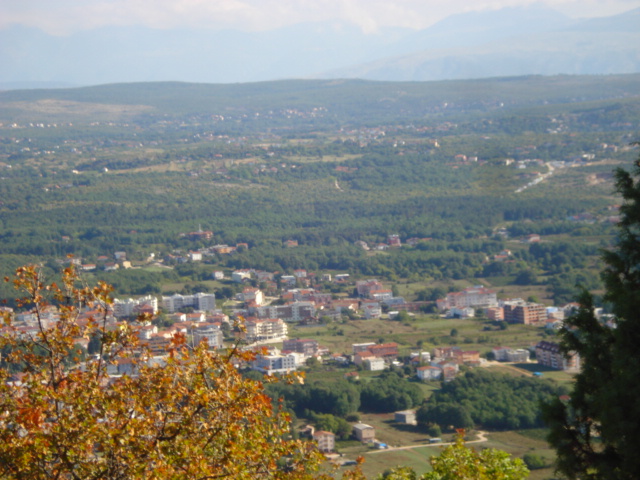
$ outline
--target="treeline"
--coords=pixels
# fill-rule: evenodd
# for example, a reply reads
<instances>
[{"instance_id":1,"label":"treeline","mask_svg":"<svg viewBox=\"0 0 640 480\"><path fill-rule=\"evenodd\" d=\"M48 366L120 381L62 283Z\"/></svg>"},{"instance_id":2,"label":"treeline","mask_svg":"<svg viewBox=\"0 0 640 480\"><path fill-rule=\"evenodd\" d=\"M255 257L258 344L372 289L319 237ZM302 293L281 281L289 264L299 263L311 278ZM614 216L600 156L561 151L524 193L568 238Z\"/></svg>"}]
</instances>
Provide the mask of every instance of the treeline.
<instances>
[{"instance_id":1,"label":"treeline","mask_svg":"<svg viewBox=\"0 0 640 480\"><path fill-rule=\"evenodd\" d=\"M441 390L434 392L427 402L420 407L417 413L418 422L423 425L439 425L442 429L479 427L497 430L511 430L543 427L540 409L541 402L548 402L567 392L565 388L549 381L528 377L515 377L504 374L495 373L479 368L467 372L442 386Z\"/></svg>"},{"instance_id":2,"label":"treeline","mask_svg":"<svg viewBox=\"0 0 640 480\"><path fill-rule=\"evenodd\" d=\"M394 372L384 372L380 376L369 381L356 382L344 380L339 380L331 383L319 382L301 385L289 385L278 383L267 385L267 391L272 398L277 399L282 398L286 407L293 411L299 416L307 417L312 412L344 417L359 412L377 412L382 413L411 408L420 404L425 397L418 385L403 378Z\"/></svg>"}]
</instances>

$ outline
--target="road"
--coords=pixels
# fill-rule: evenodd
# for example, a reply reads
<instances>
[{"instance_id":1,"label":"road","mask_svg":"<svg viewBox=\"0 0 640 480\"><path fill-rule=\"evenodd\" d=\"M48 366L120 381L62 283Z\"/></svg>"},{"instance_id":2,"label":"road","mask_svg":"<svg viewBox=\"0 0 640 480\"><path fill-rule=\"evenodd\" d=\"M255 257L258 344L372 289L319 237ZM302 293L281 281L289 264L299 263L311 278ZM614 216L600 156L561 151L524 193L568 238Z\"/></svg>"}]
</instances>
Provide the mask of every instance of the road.
<instances>
[{"instance_id":1,"label":"road","mask_svg":"<svg viewBox=\"0 0 640 480\"><path fill-rule=\"evenodd\" d=\"M448 443L418 444L405 446L395 447L390 447L386 449L375 450L373 451L367 452L367 454L377 454L391 451L404 450L419 448L439 446L449 446L454 443L450 442ZM477 431L477 439L475 440L465 442L466 445L485 442L488 441L487 432L483 431Z\"/></svg>"}]
</instances>

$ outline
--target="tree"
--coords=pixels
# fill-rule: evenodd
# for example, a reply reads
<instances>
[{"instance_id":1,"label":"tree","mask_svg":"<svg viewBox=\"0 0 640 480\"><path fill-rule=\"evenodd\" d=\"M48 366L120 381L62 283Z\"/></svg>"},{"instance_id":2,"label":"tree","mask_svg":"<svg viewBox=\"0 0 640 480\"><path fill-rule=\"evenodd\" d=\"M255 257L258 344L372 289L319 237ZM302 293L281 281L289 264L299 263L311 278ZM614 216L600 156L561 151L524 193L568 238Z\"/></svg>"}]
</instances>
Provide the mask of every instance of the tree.
<instances>
[{"instance_id":1,"label":"tree","mask_svg":"<svg viewBox=\"0 0 640 480\"><path fill-rule=\"evenodd\" d=\"M163 365L150 364L148 352L137 342L135 331L125 324L117 326L109 324L110 286L103 283L91 288L79 284L79 279L72 267L64 270L61 283L46 285L38 268L24 267L17 270L14 284L24 295L16 304L33 310L39 330L30 337L23 335L8 313L4 314L4 327L0 348L10 352L6 362L24 366L19 384L6 369L0 369L0 479L167 479L171 478L296 479L314 478L321 456L310 443L293 440L289 434L289 417L272 403L260 382L244 378L234 367L235 362L251 360L252 355L235 348L226 351L210 352L205 343L193 350L186 348L185 337L175 337ZM65 362L77 339L98 334L102 340L98 359L68 368ZM118 378L108 377L107 367L121 362L130 364L129 374ZM51 329L45 323L44 312L56 306L60 318Z\"/></svg>"},{"instance_id":2,"label":"tree","mask_svg":"<svg viewBox=\"0 0 640 480\"><path fill-rule=\"evenodd\" d=\"M549 441L558 453L557 469L569 478L598 479L636 479L640 468L640 457L637 453L640 446L640 386L636 378L640 369L640 284L640 242L640 160L630 173L619 168L616 172L616 188L624 200L620 212L619 232L615 248L604 252L603 257L606 266L601 276L606 290L604 297L615 317L615 329L596 319L593 297L586 291L581 294L579 311L566 321L561 331L561 346L564 352L576 352L581 357L581 372L577 375L569 400L558 399L545 407L545 419L550 427Z\"/></svg>"},{"instance_id":3,"label":"tree","mask_svg":"<svg viewBox=\"0 0 640 480\"><path fill-rule=\"evenodd\" d=\"M431 458L430 461L433 471L423 475L422 480L519 480L527 478L529 471L522 460L518 458L513 458L506 452L495 449L486 449L479 452L464 445L463 433L459 433L454 443L444 449L440 455Z\"/></svg>"}]
</instances>

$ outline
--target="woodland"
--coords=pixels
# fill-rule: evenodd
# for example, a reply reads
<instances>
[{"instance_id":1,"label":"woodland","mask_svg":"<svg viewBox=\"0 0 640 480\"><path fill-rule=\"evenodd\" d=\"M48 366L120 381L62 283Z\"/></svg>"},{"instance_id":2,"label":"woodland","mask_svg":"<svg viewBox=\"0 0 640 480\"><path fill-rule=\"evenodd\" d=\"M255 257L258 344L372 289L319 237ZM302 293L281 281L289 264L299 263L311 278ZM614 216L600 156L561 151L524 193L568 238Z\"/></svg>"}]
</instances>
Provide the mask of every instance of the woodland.
<instances>
[{"instance_id":1,"label":"woodland","mask_svg":"<svg viewBox=\"0 0 640 480\"><path fill-rule=\"evenodd\" d=\"M77 89L0 91L0 261L4 274L29 261L38 260L55 271L56 262L70 254L89 264L124 250L129 260L142 263L152 254L171 263L167 256L218 244L248 244L234 254L204 257L204 264L225 270L252 268L284 273L295 269L345 271L355 275L434 281L492 278L510 282L546 283L555 304L570 300L576 283L597 289L598 250L610 243L616 202L611 179L612 168L634 158L632 143L640 117L640 77L627 75L603 77L527 77L455 82L403 83L344 81L290 81L237 85L148 84L110 85ZM98 268L92 275L115 284L117 295L160 293L163 285L179 279L196 282L207 270L198 265L181 273L176 270L105 273ZM406 246L379 254L354 245L359 240L375 247L391 234L398 234ZM180 235L200 228L213 231L215 237L204 243ZM562 162L544 182L515 192L549 170L547 162ZM526 245L513 242L530 234L544 235L545 243ZM504 249L513 252L507 263L490 261ZM287 239L297 240L298 249L282 248ZM412 246L405 244L409 238L420 240Z\"/></svg>"}]
</instances>

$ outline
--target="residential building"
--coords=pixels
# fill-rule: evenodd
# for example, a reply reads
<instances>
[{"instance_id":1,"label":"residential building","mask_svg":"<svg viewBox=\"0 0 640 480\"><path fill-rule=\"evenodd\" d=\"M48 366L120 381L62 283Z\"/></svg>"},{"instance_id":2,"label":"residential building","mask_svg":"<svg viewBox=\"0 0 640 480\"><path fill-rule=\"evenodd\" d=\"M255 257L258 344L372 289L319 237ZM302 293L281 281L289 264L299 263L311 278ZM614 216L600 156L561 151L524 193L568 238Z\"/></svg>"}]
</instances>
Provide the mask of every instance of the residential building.
<instances>
[{"instance_id":1,"label":"residential building","mask_svg":"<svg viewBox=\"0 0 640 480\"><path fill-rule=\"evenodd\" d=\"M560 346L556 343L545 341L541 341L535 346L536 357L539 364L552 368L560 370L570 370L575 371L580 369L580 356L576 353L571 353L566 355L560 350Z\"/></svg>"},{"instance_id":2,"label":"residential building","mask_svg":"<svg viewBox=\"0 0 640 480\"><path fill-rule=\"evenodd\" d=\"M384 358L386 360L395 360L398 355L398 344L394 342L387 342L389 343L377 344L372 346L367 349L376 356Z\"/></svg>"},{"instance_id":3,"label":"residential building","mask_svg":"<svg viewBox=\"0 0 640 480\"><path fill-rule=\"evenodd\" d=\"M359 296L363 298L371 298L371 292L374 291L385 290L381 282L375 279L369 279L371 280L356 281L356 289ZM336 280L338 277L336 275Z\"/></svg>"},{"instance_id":4,"label":"residential building","mask_svg":"<svg viewBox=\"0 0 640 480\"><path fill-rule=\"evenodd\" d=\"M158 301L156 297L150 296L146 296L136 299L132 299L130 298L125 300L115 299L112 305L114 316L118 318L128 317L142 313L143 307L149 307L151 314L157 314L158 310Z\"/></svg>"},{"instance_id":5,"label":"residential building","mask_svg":"<svg viewBox=\"0 0 640 480\"><path fill-rule=\"evenodd\" d=\"M183 308L188 307L194 308L195 310L207 312L214 312L216 307L215 298L215 294L211 293L199 293L192 295L183 295L177 294L170 296L162 296L162 302L164 309L171 313L178 311Z\"/></svg>"},{"instance_id":6,"label":"residential building","mask_svg":"<svg viewBox=\"0 0 640 480\"><path fill-rule=\"evenodd\" d=\"M362 361L362 364L365 370L372 371L383 371L386 367L385 360L380 357L370 356L372 357L367 358Z\"/></svg>"},{"instance_id":7,"label":"residential building","mask_svg":"<svg viewBox=\"0 0 640 480\"><path fill-rule=\"evenodd\" d=\"M364 443L370 443L374 442L375 438L375 430L372 426L362 423L358 423L353 426L353 434L356 439Z\"/></svg>"},{"instance_id":8,"label":"residential building","mask_svg":"<svg viewBox=\"0 0 640 480\"><path fill-rule=\"evenodd\" d=\"M289 355L257 355L255 360L252 363L252 369L259 371L268 375L271 375L275 373L289 373L296 370L296 359L295 355L291 354Z\"/></svg>"},{"instance_id":9,"label":"residential building","mask_svg":"<svg viewBox=\"0 0 640 480\"><path fill-rule=\"evenodd\" d=\"M406 424L414 425L417 423L416 414L416 410L407 410L403 411L399 411L394 413L394 420L399 423Z\"/></svg>"},{"instance_id":10,"label":"residential building","mask_svg":"<svg viewBox=\"0 0 640 480\"><path fill-rule=\"evenodd\" d=\"M381 305L377 302L367 302L362 304L362 309L364 313L365 318L368 319L380 318L382 314L382 310Z\"/></svg>"},{"instance_id":11,"label":"residential building","mask_svg":"<svg viewBox=\"0 0 640 480\"><path fill-rule=\"evenodd\" d=\"M324 453L328 453L332 452L335 448L335 434L329 432L320 430L313 433L313 438L316 442L320 451Z\"/></svg>"},{"instance_id":12,"label":"residential building","mask_svg":"<svg viewBox=\"0 0 640 480\"><path fill-rule=\"evenodd\" d=\"M510 350L511 352L511 348L507 347L498 346L493 348L492 351L495 360L498 361L507 361L507 355Z\"/></svg>"},{"instance_id":13,"label":"residential building","mask_svg":"<svg viewBox=\"0 0 640 480\"><path fill-rule=\"evenodd\" d=\"M249 287L243 289L243 301L248 304L250 303L254 303L259 306L264 303L264 295L262 291L257 288Z\"/></svg>"},{"instance_id":14,"label":"residential building","mask_svg":"<svg viewBox=\"0 0 640 480\"><path fill-rule=\"evenodd\" d=\"M311 302L298 301L300 302L293 302L286 305L278 305L260 306L250 310L257 318L280 318L287 322L296 322L305 321L315 317L316 313L315 303Z\"/></svg>"},{"instance_id":15,"label":"residential building","mask_svg":"<svg viewBox=\"0 0 640 480\"><path fill-rule=\"evenodd\" d=\"M446 298L437 301L437 305L439 309L444 310L455 308L464 308L468 307L483 308L488 308L498 306L497 296L495 291L486 288L482 286L474 286L466 289L460 292L454 292L447 294Z\"/></svg>"},{"instance_id":16,"label":"residential building","mask_svg":"<svg viewBox=\"0 0 640 480\"><path fill-rule=\"evenodd\" d=\"M265 319L251 318L245 321L246 334L246 340L250 342L281 340L287 337L288 331L288 326L281 318L267 318Z\"/></svg>"},{"instance_id":17,"label":"residential building","mask_svg":"<svg viewBox=\"0 0 640 480\"><path fill-rule=\"evenodd\" d=\"M317 355L319 346L317 340L309 339L289 339L283 341L283 351L295 352L300 353L308 357Z\"/></svg>"},{"instance_id":18,"label":"residential building","mask_svg":"<svg viewBox=\"0 0 640 480\"><path fill-rule=\"evenodd\" d=\"M514 304L506 303L503 308L504 310L504 320L510 323L516 323L530 325L545 322L548 316L546 306L534 303L524 302L525 303Z\"/></svg>"},{"instance_id":19,"label":"residential building","mask_svg":"<svg viewBox=\"0 0 640 480\"><path fill-rule=\"evenodd\" d=\"M248 270L237 270L233 272L232 271L231 277L232 281L238 283L242 283L246 280L249 280L251 277L251 272Z\"/></svg>"},{"instance_id":20,"label":"residential building","mask_svg":"<svg viewBox=\"0 0 640 480\"><path fill-rule=\"evenodd\" d=\"M461 308L459 307L455 307L448 310L447 314L447 318L458 318L463 319L470 318L474 318L475 314L475 310L470 307L465 307Z\"/></svg>"},{"instance_id":21,"label":"residential building","mask_svg":"<svg viewBox=\"0 0 640 480\"><path fill-rule=\"evenodd\" d=\"M507 352L506 359L508 362L525 363L529 362L530 354L529 350L525 349L511 349Z\"/></svg>"},{"instance_id":22,"label":"residential building","mask_svg":"<svg viewBox=\"0 0 640 480\"><path fill-rule=\"evenodd\" d=\"M352 344L353 353L355 354L359 352L363 352L368 350L368 349L377 344L374 342L368 342L370 343Z\"/></svg>"},{"instance_id":23,"label":"residential building","mask_svg":"<svg viewBox=\"0 0 640 480\"><path fill-rule=\"evenodd\" d=\"M162 335L154 334L149 338L145 340L141 340L140 345L143 347L147 347L153 356L159 356L166 355L168 350L171 345L171 339Z\"/></svg>"},{"instance_id":24,"label":"residential building","mask_svg":"<svg viewBox=\"0 0 640 480\"><path fill-rule=\"evenodd\" d=\"M199 325L193 327L190 332L193 338L193 343L195 347L204 341L207 341L209 348L219 348L223 347L223 334L219 325L213 324L205 324Z\"/></svg>"},{"instance_id":25,"label":"residential building","mask_svg":"<svg viewBox=\"0 0 640 480\"><path fill-rule=\"evenodd\" d=\"M416 369L417 377L422 381L427 381L438 380L442 378L443 371L441 367L430 365L425 366L421 366Z\"/></svg>"}]
</instances>

